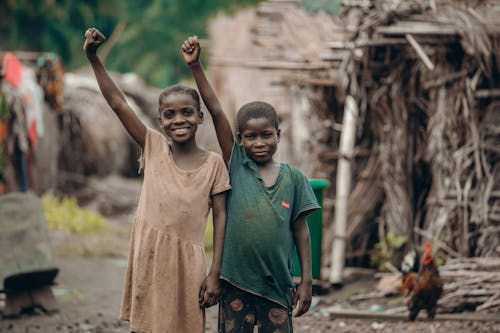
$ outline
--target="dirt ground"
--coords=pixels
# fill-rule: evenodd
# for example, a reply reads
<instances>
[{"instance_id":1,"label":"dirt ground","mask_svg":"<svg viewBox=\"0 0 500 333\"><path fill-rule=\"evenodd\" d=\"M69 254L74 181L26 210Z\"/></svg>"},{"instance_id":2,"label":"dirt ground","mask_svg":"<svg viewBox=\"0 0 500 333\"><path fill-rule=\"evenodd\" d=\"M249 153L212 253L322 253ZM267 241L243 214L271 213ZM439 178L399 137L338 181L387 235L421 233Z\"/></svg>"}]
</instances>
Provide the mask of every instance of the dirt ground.
<instances>
[{"instance_id":1,"label":"dirt ground","mask_svg":"<svg viewBox=\"0 0 500 333\"><path fill-rule=\"evenodd\" d=\"M110 219L111 231L103 235L79 237L50 232L55 264L60 270L53 290L59 305L59 311L52 314L46 314L38 310L14 319L1 318L0 323L0 333L121 333L130 332L127 323L117 320L121 299L123 279L125 274L131 214ZM418 321L412 324L404 320L394 321L370 319L331 319L331 311L337 309L352 309L368 311L378 311L382 309L402 307L403 303L401 298L366 300L354 303L350 301L350 296L373 291L375 280L365 278L352 281L339 290L332 290L322 296L314 296L311 310L305 315L294 320L294 333L347 332L357 333L366 332L482 332L486 333L500 332L500 323L456 320ZM217 333L217 306L207 309L206 333ZM4 304L4 296L0 293L0 311Z\"/></svg>"},{"instance_id":2,"label":"dirt ground","mask_svg":"<svg viewBox=\"0 0 500 333\"><path fill-rule=\"evenodd\" d=\"M117 320L120 303L122 283L126 264L125 259L100 258L62 258L58 257L55 262L61 271L57 280L58 284L53 288L60 306L60 311L54 314L48 315L38 312L34 314L27 314L17 319L4 319L0 321L0 332L19 333L60 333L122 333L129 332L127 323ZM316 305L304 316L294 320L295 333L350 332L354 333L369 332L481 332L487 333L494 332L500 332L500 324L483 323L472 321L442 321L409 323L404 321L396 321L340 319L331 320L324 310L341 301L343 296L339 294L337 298L334 291L326 295L314 297ZM207 327L206 332L213 333L217 332L217 307L213 307L207 310ZM348 291L350 286L345 286L344 296Z\"/></svg>"}]
</instances>

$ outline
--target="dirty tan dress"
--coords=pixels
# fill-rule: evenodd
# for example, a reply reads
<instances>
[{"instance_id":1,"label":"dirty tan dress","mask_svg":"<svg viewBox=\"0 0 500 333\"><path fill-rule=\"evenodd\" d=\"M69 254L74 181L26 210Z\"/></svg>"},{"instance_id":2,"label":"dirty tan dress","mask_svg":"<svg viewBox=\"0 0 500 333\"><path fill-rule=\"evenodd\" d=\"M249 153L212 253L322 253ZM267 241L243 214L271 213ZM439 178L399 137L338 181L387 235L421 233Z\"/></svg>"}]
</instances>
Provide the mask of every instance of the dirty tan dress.
<instances>
[{"instance_id":1,"label":"dirty tan dress","mask_svg":"<svg viewBox=\"0 0 500 333\"><path fill-rule=\"evenodd\" d=\"M148 128L143 156L144 160L144 178L142 190L132 229L129 256L120 319L129 321L131 330L139 333L204 332L205 316L198 302L199 289L206 274L204 243L204 234L210 207L210 196L229 190L229 177L222 158L215 153L211 153L205 162L195 170L187 171L179 169L175 164L168 142L163 135Z\"/></svg>"}]
</instances>

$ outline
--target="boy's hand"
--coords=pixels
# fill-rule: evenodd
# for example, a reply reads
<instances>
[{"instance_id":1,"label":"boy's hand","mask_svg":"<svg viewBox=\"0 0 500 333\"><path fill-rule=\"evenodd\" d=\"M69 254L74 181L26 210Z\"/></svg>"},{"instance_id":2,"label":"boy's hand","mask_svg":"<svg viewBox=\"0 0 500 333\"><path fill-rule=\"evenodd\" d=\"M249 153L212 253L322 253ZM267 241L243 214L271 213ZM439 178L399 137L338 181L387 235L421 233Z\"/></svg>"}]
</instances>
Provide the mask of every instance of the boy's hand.
<instances>
[{"instance_id":1,"label":"boy's hand","mask_svg":"<svg viewBox=\"0 0 500 333\"><path fill-rule=\"evenodd\" d=\"M185 40L181 48L183 55L184 58L187 64L190 65L199 61L199 57L201 52L201 49L198 38L197 36L192 36Z\"/></svg>"},{"instance_id":2,"label":"boy's hand","mask_svg":"<svg viewBox=\"0 0 500 333\"><path fill-rule=\"evenodd\" d=\"M298 317L305 313L309 310L311 304L312 296L312 283L308 282L302 281L297 288L297 290L294 296L293 303L293 307L295 311L294 317ZM298 308L297 306L298 303Z\"/></svg>"},{"instance_id":3,"label":"boy's hand","mask_svg":"<svg viewBox=\"0 0 500 333\"><path fill-rule=\"evenodd\" d=\"M83 50L88 54L95 53L101 44L103 44L106 39L104 35L98 30L95 28L90 28L86 30L85 35L85 41L83 46Z\"/></svg>"},{"instance_id":4,"label":"boy's hand","mask_svg":"<svg viewBox=\"0 0 500 333\"><path fill-rule=\"evenodd\" d=\"M221 289L219 276L215 274L209 274L205 279L200 289L199 296L199 303L201 308L208 307L215 305L219 301L219 297L221 293Z\"/></svg>"}]
</instances>

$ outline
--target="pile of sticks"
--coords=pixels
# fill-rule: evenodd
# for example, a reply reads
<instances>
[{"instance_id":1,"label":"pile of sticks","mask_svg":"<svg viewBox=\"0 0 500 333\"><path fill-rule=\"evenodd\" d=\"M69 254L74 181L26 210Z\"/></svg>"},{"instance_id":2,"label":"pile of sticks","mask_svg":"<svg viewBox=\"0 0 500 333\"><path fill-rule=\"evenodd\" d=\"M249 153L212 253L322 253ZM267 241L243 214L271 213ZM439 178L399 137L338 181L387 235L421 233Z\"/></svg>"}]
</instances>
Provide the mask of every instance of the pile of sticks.
<instances>
[{"instance_id":1,"label":"pile of sticks","mask_svg":"<svg viewBox=\"0 0 500 333\"><path fill-rule=\"evenodd\" d=\"M439 307L442 312L454 312L462 310L472 310L486 312L494 312L498 313L500 310L500 276L498 273L500 270L500 258L471 258L463 259L450 259L444 266L440 267L440 274L445 281L444 289L444 295L439 301Z\"/></svg>"}]
</instances>

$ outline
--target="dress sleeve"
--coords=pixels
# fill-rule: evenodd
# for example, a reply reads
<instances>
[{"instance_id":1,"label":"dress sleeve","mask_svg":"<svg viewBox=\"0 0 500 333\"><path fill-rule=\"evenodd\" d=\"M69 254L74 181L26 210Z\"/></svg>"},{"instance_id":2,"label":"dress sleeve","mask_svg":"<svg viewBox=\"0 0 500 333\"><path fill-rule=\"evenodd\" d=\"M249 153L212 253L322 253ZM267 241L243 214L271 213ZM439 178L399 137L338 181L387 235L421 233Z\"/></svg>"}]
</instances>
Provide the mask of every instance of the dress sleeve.
<instances>
[{"instance_id":1,"label":"dress sleeve","mask_svg":"<svg viewBox=\"0 0 500 333\"><path fill-rule=\"evenodd\" d=\"M214 167L214 179L210 195L215 195L231 189L228 171L222 158L218 154L215 160Z\"/></svg>"},{"instance_id":2,"label":"dress sleeve","mask_svg":"<svg viewBox=\"0 0 500 333\"><path fill-rule=\"evenodd\" d=\"M148 160L155 154L155 150L161 149L161 144L163 140L166 140L164 136L158 132L148 127L146 133L144 149L141 149L141 153L138 160L139 166L138 172L139 174L144 171Z\"/></svg>"},{"instance_id":3,"label":"dress sleeve","mask_svg":"<svg viewBox=\"0 0 500 333\"><path fill-rule=\"evenodd\" d=\"M294 198L292 214L292 221L294 221L298 218L300 214L307 212L309 214L316 210L320 208L316 197L307 177L303 174L299 170L295 169L294 176Z\"/></svg>"}]
</instances>

